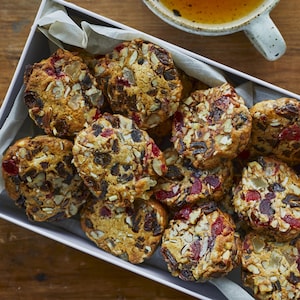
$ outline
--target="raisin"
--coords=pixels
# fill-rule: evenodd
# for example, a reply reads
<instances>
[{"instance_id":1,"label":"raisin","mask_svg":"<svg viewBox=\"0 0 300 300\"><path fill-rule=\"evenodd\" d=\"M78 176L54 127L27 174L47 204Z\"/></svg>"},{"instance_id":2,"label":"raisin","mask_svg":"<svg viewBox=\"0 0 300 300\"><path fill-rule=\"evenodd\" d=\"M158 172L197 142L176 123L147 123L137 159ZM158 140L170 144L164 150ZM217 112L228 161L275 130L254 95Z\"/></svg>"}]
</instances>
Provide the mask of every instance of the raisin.
<instances>
[{"instance_id":1,"label":"raisin","mask_svg":"<svg viewBox=\"0 0 300 300\"><path fill-rule=\"evenodd\" d=\"M103 180L102 180L100 184L101 192L100 196L99 197L100 199L104 199L106 196L108 188L108 184L107 181Z\"/></svg>"},{"instance_id":2,"label":"raisin","mask_svg":"<svg viewBox=\"0 0 300 300\"><path fill-rule=\"evenodd\" d=\"M268 187L269 190L273 192L282 192L286 189L279 183L275 183Z\"/></svg>"},{"instance_id":3,"label":"raisin","mask_svg":"<svg viewBox=\"0 0 300 300\"><path fill-rule=\"evenodd\" d=\"M166 178L171 180L182 181L184 179L184 175L183 175L178 167L174 165L170 165L172 166L168 166L168 168L167 172L165 176Z\"/></svg>"},{"instance_id":4,"label":"raisin","mask_svg":"<svg viewBox=\"0 0 300 300\"><path fill-rule=\"evenodd\" d=\"M209 175L205 177L203 181L204 183L208 184L215 189L219 188L221 185L221 183L218 177L213 175Z\"/></svg>"},{"instance_id":5,"label":"raisin","mask_svg":"<svg viewBox=\"0 0 300 300\"><path fill-rule=\"evenodd\" d=\"M188 281L194 281L195 279L192 272L189 268L183 268L185 269L181 270L180 274L178 276L181 280Z\"/></svg>"},{"instance_id":6,"label":"raisin","mask_svg":"<svg viewBox=\"0 0 300 300\"><path fill-rule=\"evenodd\" d=\"M100 165L103 167L107 167L110 163L112 159L110 154L108 153L103 153L98 150L96 150L94 154L94 160L93 160L95 164Z\"/></svg>"},{"instance_id":7,"label":"raisin","mask_svg":"<svg viewBox=\"0 0 300 300\"><path fill-rule=\"evenodd\" d=\"M131 136L134 142L141 142L142 134L140 130L138 129L133 129L131 133Z\"/></svg>"},{"instance_id":8,"label":"raisin","mask_svg":"<svg viewBox=\"0 0 300 300\"><path fill-rule=\"evenodd\" d=\"M176 79L176 71L173 69L169 69L171 70L166 70L163 75L165 80L170 81Z\"/></svg>"},{"instance_id":9,"label":"raisin","mask_svg":"<svg viewBox=\"0 0 300 300\"><path fill-rule=\"evenodd\" d=\"M105 206L103 206L102 208L101 206L100 213L99 211L100 216L106 218L110 218L112 214L110 209Z\"/></svg>"},{"instance_id":10,"label":"raisin","mask_svg":"<svg viewBox=\"0 0 300 300\"><path fill-rule=\"evenodd\" d=\"M203 141L196 141L198 142L193 142L191 143L191 147L195 148L195 151L194 149L193 153L198 154L202 154L206 152L207 150L207 146L205 142Z\"/></svg>"},{"instance_id":11,"label":"raisin","mask_svg":"<svg viewBox=\"0 0 300 300\"><path fill-rule=\"evenodd\" d=\"M290 272L289 276L287 278L288 281L292 284L296 286L299 282L300 284L300 277L295 275L295 274L294 272Z\"/></svg>"},{"instance_id":12,"label":"raisin","mask_svg":"<svg viewBox=\"0 0 300 300\"><path fill-rule=\"evenodd\" d=\"M114 141L113 139L112 150L114 153L119 153L120 149L119 146L119 142L116 138Z\"/></svg>"},{"instance_id":13,"label":"raisin","mask_svg":"<svg viewBox=\"0 0 300 300\"><path fill-rule=\"evenodd\" d=\"M38 97L36 93L32 92L26 92L24 95L24 101L26 105L29 109L36 108L42 109L44 105L42 100Z\"/></svg>"},{"instance_id":14,"label":"raisin","mask_svg":"<svg viewBox=\"0 0 300 300\"><path fill-rule=\"evenodd\" d=\"M275 211L272 207L271 205L271 203L272 205L271 200L266 198L261 201L259 205L259 209L262 214L264 214L268 216L270 216L274 215Z\"/></svg>"},{"instance_id":15,"label":"raisin","mask_svg":"<svg viewBox=\"0 0 300 300\"><path fill-rule=\"evenodd\" d=\"M99 136L99 133L100 135L103 129L103 126L98 124L93 123L95 124L92 125L93 134L95 137Z\"/></svg>"},{"instance_id":16,"label":"raisin","mask_svg":"<svg viewBox=\"0 0 300 300\"><path fill-rule=\"evenodd\" d=\"M93 84L92 85L92 81L89 75L87 73L81 82L81 85L84 90L87 90L91 88Z\"/></svg>"},{"instance_id":17,"label":"raisin","mask_svg":"<svg viewBox=\"0 0 300 300\"><path fill-rule=\"evenodd\" d=\"M300 197L299 197L295 195L289 194L281 201L285 204L288 205L293 208L294 207L300 207Z\"/></svg>"},{"instance_id":18,"label":"raisin","mask_svg":"<svg viewBox=\"0 0 300 300\"><path fill-rule=\"evenodd\" d=\"M162 254L166 261L167 260L170 264L172 269L175 270L177 269L178 265L177 261L176 260L169 250L166 248L161 248L161 252Z\"/></svg>"},{"instance_id":19,"label":"raisin","mask_svg":"<svg viewBox=\"0 0 300 300\"><path fill-rule=\"evenodd\" d=\"M214 121L216 122L220 120L224 112L223 110L217 107L214 107L212 111L211 111L209 116L209 120Z\"/></svg>"},{"instance_id":20,"label":"raisin","mask_svg":"<svg viewBox=\"0 0 300 300\"><path fill-rule=\"evenodd\" d=\"M175 111L174 118L174 126L176 131L182 131L182 129L184 126L184 118L182 113L177 111L176 113Z\"/></svg>"},{"instance_id":21,"label":"raisin","mask_svg":"<svg viewBox=\"0 0 300 300\"><path fill-rule=\"evenodd\" d=\"M112 166L111 171L111 175L116 176L118 176L119 172L120 172L119 167L119 163L116 163L116 164Z\"/></svg>"}]
</instances>

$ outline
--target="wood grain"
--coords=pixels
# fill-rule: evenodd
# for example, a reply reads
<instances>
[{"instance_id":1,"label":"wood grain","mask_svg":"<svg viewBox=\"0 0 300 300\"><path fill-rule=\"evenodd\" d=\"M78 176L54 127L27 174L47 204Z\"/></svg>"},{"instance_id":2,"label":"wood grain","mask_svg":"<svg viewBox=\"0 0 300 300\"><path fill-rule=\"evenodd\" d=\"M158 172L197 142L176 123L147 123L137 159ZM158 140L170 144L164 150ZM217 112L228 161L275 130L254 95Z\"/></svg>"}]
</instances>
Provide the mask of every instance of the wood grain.
<instances>
[{"instance_id":1,"label":"wood grain","mask_svg":"<svg viewBox=\"0 0 300 300\"><path fill-rule=\"evenodd\" d=\"M0 299L133 299L191 299L191 297L107 263L7 222L0 219ZM300 68L300 25L298 18L300 11L300 0L282 0L274 10L271 15L287 42L287 52L282 58L274 62L266 61L251 45L242 32L222 37L209 37L197 36L182 32L164 23L146 9L142 1L134 0L123 1L111 0L94 1L88 0L73 0L75 4L183 47L272 83L300 94L299 74ZM1 0L0 11L0 64L1 68L0 85L0 104L4 98L40 3L38 0Z\"/></svg>"}]
</instances>

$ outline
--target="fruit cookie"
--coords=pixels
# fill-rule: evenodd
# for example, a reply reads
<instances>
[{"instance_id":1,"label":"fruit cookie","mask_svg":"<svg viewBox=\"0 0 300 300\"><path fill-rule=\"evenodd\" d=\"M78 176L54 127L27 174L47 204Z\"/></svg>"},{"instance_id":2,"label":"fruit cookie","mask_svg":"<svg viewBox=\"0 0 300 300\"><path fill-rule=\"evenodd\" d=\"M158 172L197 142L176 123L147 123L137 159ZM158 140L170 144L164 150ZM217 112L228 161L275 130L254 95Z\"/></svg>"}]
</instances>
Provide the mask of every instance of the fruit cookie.
<instances>
[{"instance_id":1,"label":"fruit cookie","mask_svg":"<svg viewBox=\"0 0 300 300\"><path fill-rule=\"evenodd\" d=\"M205 90L198 90L194 92L186 99L183 102L174 116L174 122L172 132L172 138L175 148L179 154L192 160L196 167L209 168L213 168L217 166L225 159L233 159L245 148L249 140L251 132L251 116L247 107L245 106L244 101L235 91L233 87L227 83L220 86Z\"/></svg>"},{"instance_id":2,"label":"fruit cookie","mask_svg":"<svg viewBox=\"0 0 300 300\"><path fill-rule=\"evenodd\" d=\"M298 100L290 98L281 98L276 100L267 100L259 102L253 106L250 110L252 117L252 126L253 124L251 139L252 150L258 155L266 156L273 154L281 160L291 165L300 164L300 103Z\"/></svg>"},{"instance_id":3,"label":"fruit cookie","mask_svg":"<svg viewBox=\"0 0 300 300\"><path fill-rule=\"evenodd\" d=\"M182 85L179 74L175 66L171 55L168 51L161 47L152 43L138 39L124 42L114 48L112 53L108 54L105 58L99 61L99 65L95 67L95 73L98 81L102 82L102 86L106 86L107 90L108 100L114 113L118 113L133 119L140 128L147 129L156 126L167 119L174 114L178 107L182 91Z\"/></svg>"},{"instance_id":4,"label":"fruit cookie","mask_svg":"<svg viewBox=\"0 0 300 300\"><path fill-rule=\"evenodd\" d=\"M237 214L248 223L254 229L269 235L275 238L279 241L289 240L297 236L300 232L300 180L293 170L284 163L276 159L265 157L259 157L257 160L249 162L242 172L242 179L233 192L233 205Z\"/></svg>"},{"instance_id":5,"label":"fruit cookie","mask_svg":"<svg viewBox=\"0 0 300 300\"><path fill-rule=\"evenodd\" d=\"M7 193L15 202L19 207L24 207L29 218L35 221L48 221L57 220L74 216L83 203L87 200L89 193L72 163L72 152L73 142L56 137L44 136L37 136L33 138L29 137L20 139L10 146L3 156L2 165L2 171Z\"/></svg>"},{"instance_id":6,"label":"fruit cookie","mask_svg":"<svg viewBox=\"0 0 300 300\"><path fill-rule=\"evenodd\" d=\"M229 215L219 210L214 202L209 202L193 208L188 206L181 209L170 222L163 235L161 249L162 254L172 275L187 281L204 281L208 279L225 275L238 265L240 261L241 242L239 236L236 232L234 223Z\"/></svg>"},{"instance_id":7,"label":"fruit cookie","mask_svg":"<svg viewBox=\"0 0 300 300\"><path fill-rule=\"evenodd\" d=\"M130 119L120 115L113 115L105 113L92 124L82 131L76 136L73 149L74 163L87 186L91 190L95 196L112 202L116 205L123 206L135 200L136 198L149 199L151 193L150 189L157 184L157 176L161 176L167 171L163 154L146 132L138 128L134 122Z\"/></svg>"},{"instance_id":8,"label":"fruit cookie","mask_svg":"<svg viewBox=\"0 0 300 300\"><path fill-rule=\"evenodd\" d=\"M299 238L293 241L280 243L278 242L272 241L264 236L257 233L252 232L247 234L243 242L242 251L242 278L244 285L250 287L253 291L254 295L256 299L300 299L300 266L299 262L300 244Z\"/></svg>"},{"instance_id":9,"label":"fruit cookie","mask_svg":"<svg viewBox=\"0 0 300 300\"><path fill-rule=\"evenodd\" d=\"M157 185L154 188L154 195L156 199L170 207L177 209L187 204L192 204L202 200L220 200L225 194L229 192L232 186L232 177L233 179L232 165L231 161L224 161L216 168L207 170L194 167L190 160L186 158L181 158L176 150L172 148L168 148L164 153L168 170L164 177L160 178Z\"/></svg>"},{"instance_id":10,"label":"fruit cookie","mask_svg":"<svg viewBox=\"0 0 300 300\"><path fill-rule=\"evenodd\" d=\"M24 100L26 105L29 109L29 114L36 124L44 130L46 134L62 137L72 137L83 128L86 122L90 123L94 118L103 104L104 99L101 91L97 87L97 83L94 77L91 75L87 66L80 57L69 51L58 49L55 53L48 58L28 67L24 75L25 87Z\"/></svg>"},{"instance_id":11,"label":"fruit cookie","mask_svg":"<svg viewBox=\"0 0 300 300\"><path fill-rule=\"evenodd\" d=\"M81 213L81 226L86 235L90 239L100 248L112 254L132 263L136 264L141 263L152 255L160 242L162 234L168 222L167 214L163 207L158 202L151 200L147 201L137 200L128 207L116 207L113 203L97 199L93 199L87 203Z\"/></svg>"}]
</instances>

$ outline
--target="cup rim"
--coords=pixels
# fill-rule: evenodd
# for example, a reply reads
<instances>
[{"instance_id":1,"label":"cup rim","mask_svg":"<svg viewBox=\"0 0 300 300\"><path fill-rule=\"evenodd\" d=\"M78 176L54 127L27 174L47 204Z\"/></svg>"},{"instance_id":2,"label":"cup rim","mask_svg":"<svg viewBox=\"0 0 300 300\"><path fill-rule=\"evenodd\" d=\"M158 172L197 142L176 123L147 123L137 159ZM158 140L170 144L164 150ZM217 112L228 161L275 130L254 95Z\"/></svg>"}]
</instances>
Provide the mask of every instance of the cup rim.
<instances>
[{"instance_id":1,"label":"cup rim","mask_svg":"<svg viewBox=\"0 0 300 300\"><path fill-rule=\"evenodd\" d=\"M174 27L187 32L195 34L204 35L221 35L230 34L244 29L250 23L257 18L265 14L269 14L270 11L277 5L280 0L266 0L248 15L244 17L234 21L226 23L217 24L213 24L197 23L176 15L162 4L159 0L143 0L146 6L158 17L165 22Z\"/></svg>"}]
</instances>

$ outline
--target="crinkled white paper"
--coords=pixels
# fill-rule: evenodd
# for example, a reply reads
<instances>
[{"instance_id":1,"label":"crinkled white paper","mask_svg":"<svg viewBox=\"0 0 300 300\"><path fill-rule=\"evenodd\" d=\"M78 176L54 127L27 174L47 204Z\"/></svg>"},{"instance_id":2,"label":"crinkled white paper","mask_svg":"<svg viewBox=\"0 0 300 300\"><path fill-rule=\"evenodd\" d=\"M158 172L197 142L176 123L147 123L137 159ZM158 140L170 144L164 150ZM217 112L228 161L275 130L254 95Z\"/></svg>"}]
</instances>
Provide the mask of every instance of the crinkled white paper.
<instances>
[{"instance_id":1,"label":"crinkled white paper","mask_svg":"<svg viewBox=\"0 0 300 300\"><path fill-rule=\"evenodd\" d=\"M157 44L169 50L172 54L176 65L183 70L189 75L198 79L210 86L216 86L226 82L226 77L223 72L205 63L191 57L183 54L169 44L143 33L133 30L127 30L90 24L86 21L82 21L79 27L68 15L64 7L52 2L48 2L54 5L47 6L38 22L39 30L48 37L48 39L58 47L63 48L66 44L82 48L94 54L106 54L122 41L137 38L141 38ZM0 163L3 154L7 147L16 139L23 136L36 135L34 124L27 124L28 120L28 112L23 102L23 89L21 89L14 103L10 113L0 132L1 141L0 146ZM274 99L281 96L274 91L255 85L251 82L246 82L236 88L237 92L245 99L246 103L249 107L253 105L253 100L258 101L265 99ZM253 298L243 289L237 284L226 278L219 278L211 281L229 300L252 300ZM4 189L3 180L0 173L0 194ZM80 236L83 232L73 232ZM67 231L69 223L65 222ZM26 130L20 130L23 125ZM78 227L71 226L73 230Z\"/></svg>"}]
</instances>

